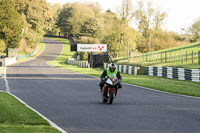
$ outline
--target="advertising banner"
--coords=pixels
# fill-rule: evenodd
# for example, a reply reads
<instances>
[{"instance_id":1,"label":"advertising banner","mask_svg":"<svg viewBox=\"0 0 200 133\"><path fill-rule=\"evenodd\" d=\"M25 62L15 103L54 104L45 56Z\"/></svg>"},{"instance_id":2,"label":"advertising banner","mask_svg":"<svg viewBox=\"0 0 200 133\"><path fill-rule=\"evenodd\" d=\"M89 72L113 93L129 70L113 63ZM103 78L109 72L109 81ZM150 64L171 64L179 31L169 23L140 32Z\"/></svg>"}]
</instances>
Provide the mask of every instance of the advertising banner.
<instances>
[{"instance_id":1,"label":"advertising banner","mask_svg":"<svg viewBox=\"0 0 200 133\"><path fill-rule=\"evenodd\" d=\"M77 44L77 51L80 52L107 52L107 44Z\"/></svg>"}]
</instances>

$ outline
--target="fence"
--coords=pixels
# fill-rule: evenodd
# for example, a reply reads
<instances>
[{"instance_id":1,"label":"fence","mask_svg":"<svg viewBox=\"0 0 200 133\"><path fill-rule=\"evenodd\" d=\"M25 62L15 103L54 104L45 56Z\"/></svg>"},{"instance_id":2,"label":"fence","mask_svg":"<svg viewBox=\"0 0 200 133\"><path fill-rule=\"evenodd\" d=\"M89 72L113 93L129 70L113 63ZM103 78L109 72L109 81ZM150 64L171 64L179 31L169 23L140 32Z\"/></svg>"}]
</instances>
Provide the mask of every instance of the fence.
<instances>
[{"instance_id":1,"label":"fence","mask_svg":"<svg viewBox=\"0 0 200 133\"><path fill-rule=\"evenodd\" d=\"M130 66L126 65L117 65L117 68L119 71L120 72L128 74L137 75L139 68L139 67ZM108 68L109 63L108 65L108 63L104 63L104 69Z\"/></svg>"},{"instance_id":2,"label":"fence","mask_svg":"<svg viewBox=\"0 0 200 133\"><path fill-rule=\"evenodd\" d=\"M67 61L68 64L76 65L82 67L88 68L88 62L77 61L75 58L69 58Z\"/></svg>"},{"instance_id":3,"label":"fence","mask_svg":"<svg viewBox=\"0 0 200 133\"><path fill-rule=\"evenodd\" d=\"M187 80L196 82L200 82L200 69L187 69L181 68L165 67L145 67L144 73L145 75L156 76L168 78L182 80Z\"/></svg>"},{"instance_id":4,"label":"fence","mask_svg":"<svg viewBox=\"0 0 200 133\"><path fill-rule=\"evenodd\" d=\"M157 52L145 53L135 52L131 52L130 56L129 56L131 60L142 62L152 62L167 63L171 63L178 64L176 63L184 64L182 63L189 64L199 64L200 66L200 51L198 50L183 50L182 52L180 51L176 52L170 51L172 52ZM113 58L123 57L123 53L121 52L116 52L114 53L109 53L112 57ZM128 57L127 53L126 52L125 57Z\"/></svg>"}]
</instances>

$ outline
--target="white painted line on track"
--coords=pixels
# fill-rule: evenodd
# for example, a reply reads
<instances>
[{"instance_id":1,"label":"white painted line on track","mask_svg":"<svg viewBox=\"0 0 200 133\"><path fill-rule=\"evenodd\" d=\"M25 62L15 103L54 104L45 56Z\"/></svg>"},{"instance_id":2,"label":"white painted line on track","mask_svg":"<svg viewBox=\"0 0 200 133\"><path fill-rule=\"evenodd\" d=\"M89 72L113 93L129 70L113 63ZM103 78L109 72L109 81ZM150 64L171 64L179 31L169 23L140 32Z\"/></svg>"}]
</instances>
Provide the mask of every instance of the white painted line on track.
<instances>
[{"instance_id":1,"label":"white painted line on track","mask_svg":"<svg viewBox=\"0 0 200 133\"><path fill-rule=\"evenodd\" d=\"M27 104L22 100L10 92L9 84L7 79L6 76L7 67L6 67L4 72L4 76L3 76L5 84L6 90L6 92L15 98L27 107L31 109L31 110L35 112L44 119L48 121L50 125L58 130L63 133L68 133L62 129L62 128L58 126L53 122L43 115L36 110L32 108L32 107ZM2 90L1 92L3 92Z\"/></svg>"},{"instance_id":2,"label":"white painted line on track","mask_svg":"<svg viewBox=\"0 0 200 133\"><path fill-rule=\"evenodd\" d=\"M167 92L159 90L157 90L149 88L136 85L129 84L127 83L122 83L130 86L131 86L140 88L153 91L167 94L172 95L184 97L196 99L199 99L200 101L200 97L190 96L178 94Z\"/></svg>"},{"instance_id":3,"label":"white painted line on track","mask_svg":"<svg viewBox=\"0 0 200 133\"><path fill-rule=\"evenodd\" d=\"M196 99L200 99L200 97L190 96L178 94L167 92L159 90L157 90L145 87L136 85L129 84L127 83L121 83L127 85L134 87L136 87L144 89L153 91L167 94L171 95L184 97ZM76 73L77 74L79 74L91 77L95 78L100 80L100 78L93 76L89 75L76 72L72 71L66 69L53 66L48 63L47 64L53 67L65 70Z\"/></svg>"},{"instance_id":4,"label":"white painted line on track","mask_svg":"<svg viewBox=\"0 0 200 133\"><path fill-rule=\"evenodd\" d=\"M6 91L8 93L10 93L10 89L8 83L8 79L7 81L6 75L7 67L5 67L3 79L4 79Z\"/></svg>"},{"instance_id":5,"label":"white painted line on track","mask_svg":"<svg viewBox=\"0 0 200 133\"><path fill-rule=\"evenodd\" d=\"M68 133L65 131L54 123L46 117L40 113L36 110L32 108L32 107L27 104L22 100L16 96L11 93L9 93L9 94L18 100L27 107L31 109L31 110L35 112L44 119L48 121L50 125L58 130L63 133Z\"/></svg>"}]
</instances>

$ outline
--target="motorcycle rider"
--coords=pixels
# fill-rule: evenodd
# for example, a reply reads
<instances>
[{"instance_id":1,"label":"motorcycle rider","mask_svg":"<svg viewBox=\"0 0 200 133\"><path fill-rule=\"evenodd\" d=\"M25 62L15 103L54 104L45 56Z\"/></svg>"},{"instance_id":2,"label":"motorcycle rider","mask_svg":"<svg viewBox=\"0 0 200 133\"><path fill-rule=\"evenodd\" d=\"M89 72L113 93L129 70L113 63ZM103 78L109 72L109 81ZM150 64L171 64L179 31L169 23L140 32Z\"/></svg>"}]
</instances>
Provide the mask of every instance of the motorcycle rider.
<instances>
[{"instance_id":1,"label":"motorcycle rider","mask_svg":"<svg viewBox=\"0 0 200 133\"><path fill-rule=\"evenodd\" d=\"M121 81L122 81L122 77L121 77L120 73L116 67L117 66L113 63L112 63L108 65L110 66L109 67L103 71L103 72L100 78L101 78L101 81L99 85L100 86L100 90L102 93L102 88L103 88L106 81L109 75L113 75L118 78L119 81L118 88L122 88Z\"/></svg>"}]
</instances>

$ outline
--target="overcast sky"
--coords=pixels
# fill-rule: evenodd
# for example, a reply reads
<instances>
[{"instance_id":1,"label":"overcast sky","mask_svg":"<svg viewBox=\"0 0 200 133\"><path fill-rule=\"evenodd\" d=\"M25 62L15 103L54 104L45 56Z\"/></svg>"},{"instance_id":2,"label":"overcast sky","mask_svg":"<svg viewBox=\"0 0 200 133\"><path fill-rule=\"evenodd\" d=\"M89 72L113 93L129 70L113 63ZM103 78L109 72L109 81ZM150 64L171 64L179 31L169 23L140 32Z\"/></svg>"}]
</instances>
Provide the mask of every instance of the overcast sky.
<instances>
[{"instance_id":1,"label":"overcast sky","mask_svg":"<svg viewBox=\"0 0 200 133\"><path fill-rule=\"evenodd\" d=\"M165 20L164 25L163 24L164 29L168 31L172 31L180 33L180 29L183 28L187 29L187 28L191 26L194 21L199 18L200 18L200 0L151 0L155 5L160 7L163 10L167 12L168 16ZM111 9L112 11L116 11L116 8L120 6L122 0L47 0L47 2L54 3L61 3L63 4L69 2L73 2L77 1L84 2L98 2L101 6L104 11L108 10L106 9ZM133 5L137 0L132 0Z\"/></svg>"}]
</instances>

